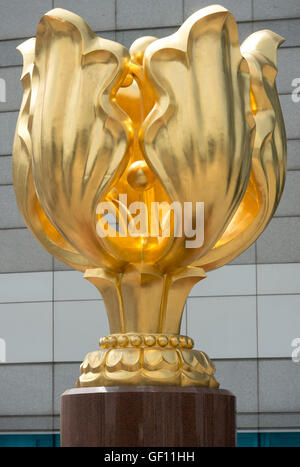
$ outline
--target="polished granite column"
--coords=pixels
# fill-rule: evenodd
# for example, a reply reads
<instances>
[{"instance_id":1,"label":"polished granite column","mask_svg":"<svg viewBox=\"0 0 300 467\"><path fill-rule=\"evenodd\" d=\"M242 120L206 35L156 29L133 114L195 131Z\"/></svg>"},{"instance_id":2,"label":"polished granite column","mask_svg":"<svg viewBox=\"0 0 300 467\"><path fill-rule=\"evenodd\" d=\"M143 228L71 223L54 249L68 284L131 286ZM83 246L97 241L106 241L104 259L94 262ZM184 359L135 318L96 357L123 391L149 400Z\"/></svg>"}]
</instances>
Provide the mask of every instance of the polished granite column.
<instances>
[{"instance_id":1,"label":"polished granite column","mask_svg":"<svg viewBox=\"0 0 300 467\"><path fill-rule=\"evenodd\" d=\"M74 447L78 446L87 447L178 447L235 446L236 442L235 421L235 396L226 390L193 387L149 386L138 387L132 386L125 387L99 387L79 388L67 390L61 397L61 446L66 447Z\"/></svg>"}]
</instances>

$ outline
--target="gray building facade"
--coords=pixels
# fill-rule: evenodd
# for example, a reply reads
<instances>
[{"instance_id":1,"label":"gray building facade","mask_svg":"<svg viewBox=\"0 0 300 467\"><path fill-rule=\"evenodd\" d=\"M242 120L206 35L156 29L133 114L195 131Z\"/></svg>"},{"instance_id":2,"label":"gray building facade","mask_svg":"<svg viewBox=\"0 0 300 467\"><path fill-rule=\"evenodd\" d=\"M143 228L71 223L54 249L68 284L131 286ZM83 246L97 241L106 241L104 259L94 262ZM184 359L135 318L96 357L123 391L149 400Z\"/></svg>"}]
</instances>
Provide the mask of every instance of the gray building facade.
<instances>
[{"instance_id":1,"label":"gray building facade","mask_svg":"<svg viewBox=\"0 0 300 467\"><path fill-rule=\"evenodd\" d=\"M137 38L144 35L162 37L173 33L191 13L211 3L199 0L0 0L0 396L0 433L58 432L59 426L59 395L74 384L79 374L79 366L86 353L97 348L99 337L108 333L108 325L103 302L97 290L76 271L72 271L46 253L25 227L16 205L12 183L11 156L14 133L22 95L20 80L22 59L15 47L25 39L34 36L40 17L55 6L68 9L83 17L100 36L123 43L128 47ZM278 52L278 73L277 84L284 116L288 141L288 169L285 190L275 216L259 240L231 264L208 274L208 278L194 287L187 302L181 331L194 338L197 348L205 351L215 362L221 387L231 390L237 397L237 426L240 431L300 431L300 275L300 98L296 91L300 84L300 0L224 0L221 4L231 11L238 22L241 41L255 30L270 29L286 39Z\"/></svg>"}]
</instances>

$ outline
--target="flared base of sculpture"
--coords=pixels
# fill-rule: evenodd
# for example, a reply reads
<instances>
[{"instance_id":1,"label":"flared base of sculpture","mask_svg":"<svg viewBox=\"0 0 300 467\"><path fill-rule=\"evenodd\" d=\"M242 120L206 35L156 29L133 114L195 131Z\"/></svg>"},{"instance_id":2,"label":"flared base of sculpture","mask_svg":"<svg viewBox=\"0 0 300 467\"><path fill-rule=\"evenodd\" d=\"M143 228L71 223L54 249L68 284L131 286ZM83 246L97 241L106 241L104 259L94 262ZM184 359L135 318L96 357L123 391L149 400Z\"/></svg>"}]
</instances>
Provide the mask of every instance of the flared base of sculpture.
<instances>
[{"instance_id":1,"label":"flared base of sculpture","mask_svg":"<svg viewBox=\"0 0 300 467\"><path fill-rule=\"evenodd\" d=\"M189 348L193 346L193 340L186 336L149 335L139 335L124 334L122 335L113 335L100 339L100 344L105 349L88 353L80 368L81 374L76 384L77 387L114 386L154 386L158 385L177 386L192 386L218 388L219 384L214 377L215 367L209 358L205 353ZM126 344L125 348L120 346L120 343Z\"/></svg>"},{"instance_id":2,"label":"flared base of sculpture","mask_svg":"<svg viewBox=\"0 0 300 467\"><path fill-rule=\"evenodd\" d=\"M142 387L127 387L123 386L106 388L101 387L72 389L65 392L61 398L61 446L66 447L171 447L205 447L209 446L234 447L236 442L235 423L235 398L229 391L217 389L189 387L183 388L162 386Z\"/></svg>"}]
</instances>

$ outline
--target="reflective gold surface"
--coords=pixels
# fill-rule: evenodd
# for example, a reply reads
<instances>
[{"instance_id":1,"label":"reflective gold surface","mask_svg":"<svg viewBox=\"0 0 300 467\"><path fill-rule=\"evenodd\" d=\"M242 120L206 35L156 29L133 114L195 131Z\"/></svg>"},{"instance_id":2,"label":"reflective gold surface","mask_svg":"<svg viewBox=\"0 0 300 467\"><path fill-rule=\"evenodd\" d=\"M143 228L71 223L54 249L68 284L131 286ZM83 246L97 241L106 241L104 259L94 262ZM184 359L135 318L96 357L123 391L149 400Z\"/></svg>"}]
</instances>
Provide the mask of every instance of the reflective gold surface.
<instances>
[{"instance_id":1,"label":"reflective gold surface","mask_svg":"<svg viewBox=\"0 0 300 467\"><path fill-rule=\"evenodd\" d=\"M216 388L219 386L213 375L215 371L215 367L204 352L181 349L172 349L139 347L140 348L114 348L103 351L98 351L90 352L86 357L80 368L81 374L76 387L94 386L143 385L201 386Z\"/></svg>"},{"instance_id":2,"label":"reflective gold surface","mask_svg":"<svg viewBox=\"0 0 300 467\"><path fill-rule=\"evenodd\" d=\"M175 34L164 38L144 37L134 42L129 51L120 44L97 37L82 18L63 9L52 10L41 18L35 39L29 39L19 47L24 59L22 78L24 94L16 130L13 155L13 175L17 203L27 226L48 252L67 265L84 272L84 276L100 290L106 306L111 332L108 341L116 344L87 355L77 384L83 386L122 384L157 384L217 386L213 365L205 354L180 345L180 338L174 349L167 346L179 335L183 306L193 285L205 277L205 272L221 266L232 260L252 244L264 230L275 211L283 190L286 168L286 136L275 81L277 70L277 48L284 39L269 30L253 33L240 47L237 26L233 17L224 7L216 5L202 9L188 18ZM146 232L130 236L126 225L138 225L138 215L127 207L139 201L145 202L147 222L153 217L153 203L178 204L193 203L187 219L196 226L196 203L204 203L203 243L195 248L187 246L196 236L190 238L184 230L176 237L174 215L171 209L160 212L156 235L152 235L146 222ZM98 211L99 202L105 202L116 211L115 226L110 226L102 211ZM170 220L170 236L163 236L163 226ZM130 345L132 336L138 345ZM159 343L167 341L166 348Z\"/></svg>"}]
</instances>

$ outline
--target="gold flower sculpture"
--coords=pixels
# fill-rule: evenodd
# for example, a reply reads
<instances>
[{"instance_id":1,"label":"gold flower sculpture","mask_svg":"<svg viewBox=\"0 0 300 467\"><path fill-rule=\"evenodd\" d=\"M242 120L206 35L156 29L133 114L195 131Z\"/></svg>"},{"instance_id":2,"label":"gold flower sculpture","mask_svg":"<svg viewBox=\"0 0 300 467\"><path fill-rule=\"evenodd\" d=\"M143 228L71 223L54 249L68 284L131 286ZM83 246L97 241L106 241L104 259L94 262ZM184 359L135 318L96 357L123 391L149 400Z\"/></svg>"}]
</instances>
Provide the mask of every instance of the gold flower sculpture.
<instances>
[{"instance_id":1,"label":"gold flower sculpture","mask_svg":"<svg viewBox=\"0 0 300 467\"><path fill-rule=\"evenodd\" d=\"M200 10L187 19L176 33L162 39L143 37L134 42L129 51L118 43L97 37L81 17L62 9L54 9L43 16L38 26L36 37L28 40L19 47L24 59L22 79L24 94L16 130L13 155L13 177L18 207L28 228L48 252L64 263L84 273L84 277L99 288L106 306L111 334L100 339L100 349L88 354L82 364L77 386L146 385L165 385L218 387L213 364L205 353L193 349L193 339L179 334L184 304L191 288L206 276L206 272L230 262L252 244L263 231L273 215L282 194L286 169L286 135L275 83L277 69L276 50L284 39L269 30L259 31L247 38L240 48L236 23L230 12L217 4ZM142 201L149 209L146 216L152 217L153 205L170 206L163 215L159 210L157 232L151 236L146 221L146 229L129 236L128 225L145 222L140 215L126 207ZM202 224L189 233L176 224L173 206L185 207L186 203L192 204L186 218L194 225L197 220L197 203L203 206ZM114 226L99 206L100 202L115 209ZM162 233L166 220L170 222L169 236ZM200 244L193 244L200 228L203 230Z\"/></svg>"}]
</instances>

